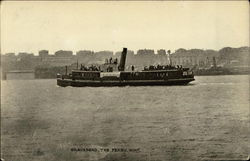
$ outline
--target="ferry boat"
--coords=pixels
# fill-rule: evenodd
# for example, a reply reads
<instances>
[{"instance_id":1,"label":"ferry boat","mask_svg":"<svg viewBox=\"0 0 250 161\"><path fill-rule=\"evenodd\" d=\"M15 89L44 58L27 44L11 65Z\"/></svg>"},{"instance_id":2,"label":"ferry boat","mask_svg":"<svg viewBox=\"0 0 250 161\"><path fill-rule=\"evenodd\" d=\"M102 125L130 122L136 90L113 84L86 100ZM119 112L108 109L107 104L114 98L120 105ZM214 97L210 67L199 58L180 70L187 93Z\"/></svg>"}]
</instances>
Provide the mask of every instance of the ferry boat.
<instances>
[{"instance_id":1,"label":"ferry boat","mask_svg":"<svg viewBox=\"0 0 250 161\"><path fill-rule=\"evenodd\" d=\"M66 65L66 73L63 75L57 73L57 85L64 87L68 86L79 87L94 86L92 87L109 86L154 86L177 85L185 85L194 80L194 75L192 71L187 68L182 68L182 66L174 66L170 65L162 66L163 65L144 67L144 69L140 71L135 71L133 65L130 71L125 71L125 67L127 51L127 48L123 48L120 59L120 62L118 63L117 59L112 60L112 57L103 64L104 65L87 67L81 65L81 69L72 70L72 72L68 74Z\"/></svg>"}]
</instances>

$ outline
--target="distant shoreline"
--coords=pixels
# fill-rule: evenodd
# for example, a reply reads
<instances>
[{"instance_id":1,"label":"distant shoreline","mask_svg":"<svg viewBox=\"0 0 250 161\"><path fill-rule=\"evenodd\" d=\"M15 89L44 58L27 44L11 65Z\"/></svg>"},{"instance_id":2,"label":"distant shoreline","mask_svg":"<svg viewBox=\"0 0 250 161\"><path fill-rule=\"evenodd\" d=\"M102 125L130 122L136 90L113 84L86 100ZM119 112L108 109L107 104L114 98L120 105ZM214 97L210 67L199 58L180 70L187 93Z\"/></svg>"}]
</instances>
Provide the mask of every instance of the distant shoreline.
<instances>
[{"instance_id":1,"label":"distant shoreline","mask_svg":"<svg viewBox=\"0 0 250 161\"><path fill-rule=\"evenodd\" d=\"M211 76L222 76L237 75L237 76L244 75L249 75L250 77L250 73L243 73L245 74L240 73L237 73L233 74L223 74L211 75L207 74L209 75L193 75L196 77ZM56 80L56 77L52 78L52 77L48 78L41 78L27 79L2 79L1 77L1 81L17 80Z\"/></svg>"}]
</instances>

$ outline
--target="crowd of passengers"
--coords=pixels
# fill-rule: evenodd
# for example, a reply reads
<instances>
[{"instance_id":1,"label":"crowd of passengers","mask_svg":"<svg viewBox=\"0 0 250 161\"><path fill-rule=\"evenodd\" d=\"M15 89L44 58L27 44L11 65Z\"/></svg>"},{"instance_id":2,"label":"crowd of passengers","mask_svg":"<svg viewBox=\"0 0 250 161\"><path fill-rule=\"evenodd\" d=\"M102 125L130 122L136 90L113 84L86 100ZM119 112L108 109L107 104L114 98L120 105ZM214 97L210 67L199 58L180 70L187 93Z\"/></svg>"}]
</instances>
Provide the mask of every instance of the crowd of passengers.
<instances>
[{"instance_id":1,"label":"crowd of passengers","mask_svg":"<svg viewBox=\"0 0 250 161\"><path fill-rule=\"evenodd\" d=\"M112 56L110 59L105 59L105 63L108 64L118 64L118 59L117 58L113 59L112 60Z\"/></svg>"},{"instance_id":2,"label":"crowd of passengers","mask_svg":"<svg viewBox=\"0 0 250 161\"><path fill-rule=\"evenodd\" d=\"M144 71L155 70L162 70L177 69L182 69L182 68L181 64L179 67L179 65L175 66L169 65L159 65L155 66L151 65L149 67L145 66L144 69Z\"/></svg>"},{"instance_id":3,"label":"crowd of passengers","mask_svg":"<svg viewBox=\"0 0 250 161\"><path fill-rule=\"evenodd\" d=\"M100 71L100 66L96 67L98 66L93 65L89 66L91 67L85 66L81 64L80 70L87 71ZM109 59L107 59L105 60L105 64L118 64L118 59L117 58L113 59L112 57Z\"/></svg>"},{"instance_id":4,"label":"crowd of passengers","mask_svg":"<svg viewBox=\"0 0 250 161\"><path fill-rule=\"evenodd\" d=\"M87 71L100 71L100 66L96 67L98 66L93 65L89 66L90 67L86 66L85 66L81 64L80 70Z\"/></svg>"},{"instance_id":5,"label":"crowd of passengers","mask_svg":"<svg viewBox=\"0 0 250 161\"><path fill-rule=\"evenodd\" d=\"M182 69L182 68L181 64L179 67L179 65L175 66L169 65L159 65L155 66L151 65L149 67L145 66L144 69L144 71L157 70L162 70L177 69ZM81 64L80 70L87 71L101 71L101 70L100 66L98 66L92 65L88 67L89 66L85 66ZM114 70L112 69L114 68L111 67L107 68L108 73L109 72L111 72ZM109 63L118 63L116 62L112 62L112 58L111 58ZM135 68L132 64L131 70L132 69L133 72Z\"/></svg>"}]
</instances>

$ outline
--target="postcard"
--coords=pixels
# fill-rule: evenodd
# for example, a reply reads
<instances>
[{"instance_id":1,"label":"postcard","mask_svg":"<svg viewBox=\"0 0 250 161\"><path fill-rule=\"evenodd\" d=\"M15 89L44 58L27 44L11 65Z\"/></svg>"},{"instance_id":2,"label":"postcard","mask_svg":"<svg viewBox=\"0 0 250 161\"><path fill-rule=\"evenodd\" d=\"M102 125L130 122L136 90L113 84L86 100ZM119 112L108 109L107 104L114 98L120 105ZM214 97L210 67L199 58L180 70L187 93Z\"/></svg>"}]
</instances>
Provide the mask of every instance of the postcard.
<instances>
[{"instance_id":1,"label":"postcard","mask_svg":"<svg viewBox=\"0 0 250 161\"><path fill-rule=\"evenodd\" d=\"M1 161L142 161L245 160L249 160L250 153L249 76L250 71L249 20L249 1L244 1L1 1Z\"/></svg>"}]
</instances>

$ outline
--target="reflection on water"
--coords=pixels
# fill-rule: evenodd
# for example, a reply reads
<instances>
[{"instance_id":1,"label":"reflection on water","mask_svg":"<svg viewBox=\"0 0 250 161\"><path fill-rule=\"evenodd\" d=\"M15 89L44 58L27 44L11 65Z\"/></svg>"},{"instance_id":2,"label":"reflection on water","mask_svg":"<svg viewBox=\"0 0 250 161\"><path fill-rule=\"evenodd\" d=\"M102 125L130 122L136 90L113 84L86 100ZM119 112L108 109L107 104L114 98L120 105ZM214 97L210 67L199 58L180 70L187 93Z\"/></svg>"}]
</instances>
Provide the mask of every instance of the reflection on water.
<instances>
[{"instance_id":1,"label":"reflection on water","mask_svg":"<svg viewBox=\"0 0 250 161\"><path fill-rule=\"evenodd\" d=\"M56 80L20 80L2 81L1 108L1 148L2 158L13 161L58 160L62 161L77 160L100 160L104 161L115 160L125 160L134 161L143 160L147 161L152 160L162 161L167 160L194 160L243 159L247 158L249 151L250 132L249 127L249 76L210 76L196 77L196 81L186 86L137 87L100 87L94 88L90 87L80 88L68 87L64 88L56 86ZM99 152L71 151L71 148L95 148ZM120 151L112 152L112 148L129 149L140 149L139 152ZM104 148L111 150L107 152L99 151Z\"/></svg>"}]
</instances>

